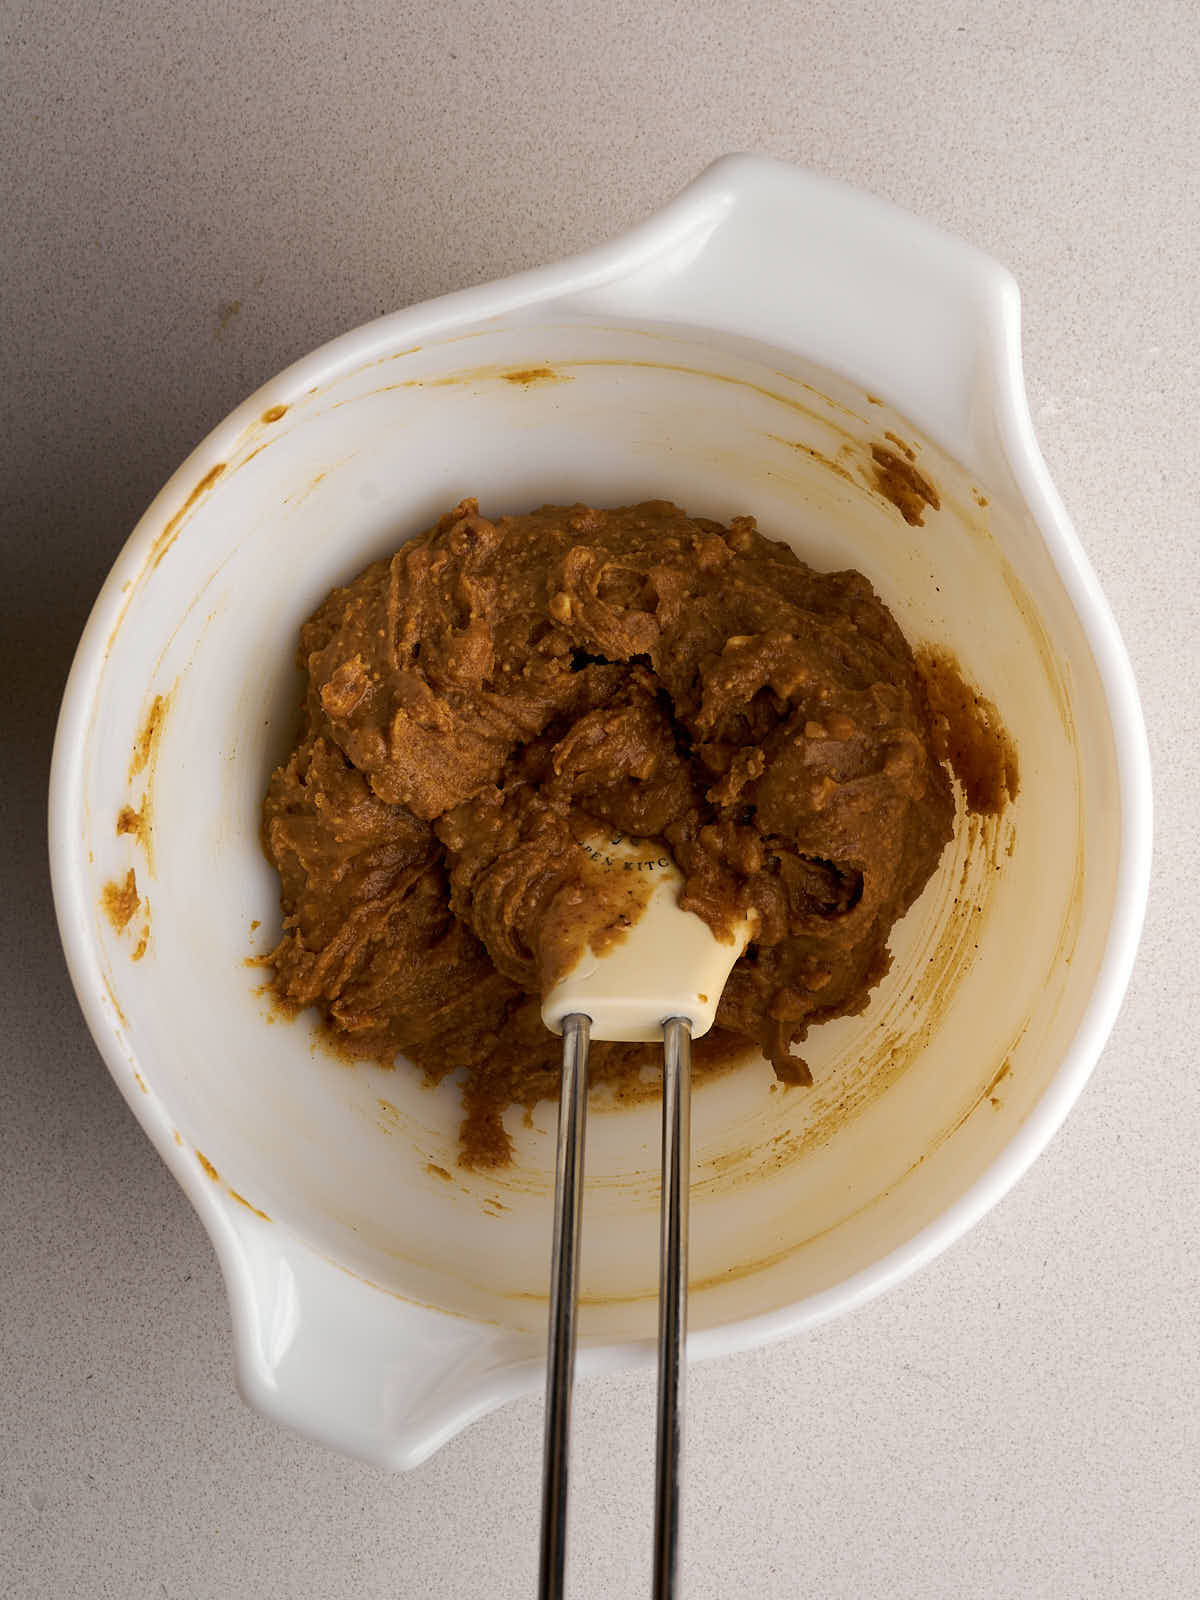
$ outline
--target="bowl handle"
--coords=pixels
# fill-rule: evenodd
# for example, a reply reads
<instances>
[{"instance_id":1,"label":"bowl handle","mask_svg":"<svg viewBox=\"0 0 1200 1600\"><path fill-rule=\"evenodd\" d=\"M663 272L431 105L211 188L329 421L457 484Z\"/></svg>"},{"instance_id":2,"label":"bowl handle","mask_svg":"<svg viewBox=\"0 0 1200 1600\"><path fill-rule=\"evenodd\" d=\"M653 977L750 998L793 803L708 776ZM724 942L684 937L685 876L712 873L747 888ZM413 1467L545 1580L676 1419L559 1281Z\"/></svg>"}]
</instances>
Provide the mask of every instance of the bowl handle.
<instances>
[{"instance_id":1,"label":"bowl handle","mask_svg":"<svg viewBox=\"0 0 1200 1600\"><path fill-rule=\"evenodd\" d=\"M576 301L611 315L715 329L793 351L881 397L976 473L993 464L997 447L994 414L1005 393L1023 394L1020 372L1019 291L1010 273L986 253L883 200L781 161L737 154L716 162L662 211L632 232L578 261Z\"/></svg>"},{"instance_id":2,"label":"bowl handle","mask_svg":"<svg viewBox=\"0 0 1200 1600\"><path fill-rule=\"evenodd\" d=\"M404 1300L353 1275L320 1256L280 1225L226 1212L223 1227L213 1230L231 1304L239 1387L245 1399L261 1413L339 1451L394 1471L415 1467L466 1425L518 1394L539 1388L544 1368L540 1343Z\"/></svg>"}]
</instances>

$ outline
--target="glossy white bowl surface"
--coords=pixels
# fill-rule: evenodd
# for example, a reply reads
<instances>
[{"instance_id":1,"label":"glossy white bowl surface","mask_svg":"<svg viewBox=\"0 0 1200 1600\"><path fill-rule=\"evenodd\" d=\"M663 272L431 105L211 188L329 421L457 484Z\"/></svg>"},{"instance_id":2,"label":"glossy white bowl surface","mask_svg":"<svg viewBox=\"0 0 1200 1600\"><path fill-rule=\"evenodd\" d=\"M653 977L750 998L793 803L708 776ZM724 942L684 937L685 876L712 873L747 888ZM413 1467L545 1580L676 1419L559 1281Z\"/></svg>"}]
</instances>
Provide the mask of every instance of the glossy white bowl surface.
<instances>
[{"instance_id":1,"label":"glossy white bowl surface","mask_svg":"<svg viewBox=\"0 0 1200 1600\"><path fill-rule=\"evenodd\" d=\"M541 1382L555 1108L513 1118L517 1162L498 1175L456 1169L457 1089L425 1090L413 1073L339 1064L314 1040L309 1019L277 1020L246 957L269 948L278 924L277 884L258 847L259 804L270 766L288 748L299 694L292 656L298 625L325 593L469 493L494 513L562 499L612 504L661 495L711 517L750 512L815 565L865 570L915 642L948 647L1001 710L1020 750L1021 795L998 825L967 825L894 939L895 964L865 1014L813 1032L814 1091L780 1091L761 1063L699 1088L695 1102L691 1355L718 1353L790 1334L874 1295L946 1246L1002 1195L1049 1140L1090 1073L1120 1003L1141 925L1150 844L1149 764L1136 694L1118 634L1036 450L1021 380L1017 289L989 258L879 201L777 163L739 156L717 164L656 218L618 242L565 263L394 314L346 335L277 377L219 426L164 488L124 548L88 622L64 699L51 784L51 864L64 945L84 1012L115 1079L212 1234L230 1288L240 1383L259 1408L343 1450L393 1466L413 1465L483 1410ZM651 1103L594 1115L589 1134L581 1371L647 1359L654 1323L658 1111ZM870 448L890 433L914 448L943 505L911 528L873 488ZM105 887L135 871L140 911L120 933L103 912ZM150 797L145 838L116 826Z\"/></svg>"}]
</instances>

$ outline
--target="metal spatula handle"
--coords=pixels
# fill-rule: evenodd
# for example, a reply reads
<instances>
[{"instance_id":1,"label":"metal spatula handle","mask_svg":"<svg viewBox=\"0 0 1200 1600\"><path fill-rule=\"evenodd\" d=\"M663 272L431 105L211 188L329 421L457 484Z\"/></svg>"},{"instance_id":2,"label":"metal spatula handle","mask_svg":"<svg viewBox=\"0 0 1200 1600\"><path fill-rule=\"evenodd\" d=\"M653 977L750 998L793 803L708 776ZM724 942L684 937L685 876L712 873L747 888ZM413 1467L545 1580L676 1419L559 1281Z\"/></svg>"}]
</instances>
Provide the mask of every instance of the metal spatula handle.
<instances>
[{"instance_id":1,"label":"metal spatula handle","mask_svg":"<svg viewBox=\"0 0 1200 1600\"><path fill-rule=\"evenodd\" d=\"M542 1600L561 1600L565 1569L570 1417L573 1387L578 1293L578 1262L582 1205L590 1018L572 1014L562 1022L563 1063L558 1125L555 1204L545 1416L539 1594Z\"/></svg>"},{"instance_id":2,"label":"metal spatula handle","mask_svg":"<svg viewBox=\"0 0 1200 1600\"><path fill-rule=\"evenodd\" d=\"M675 1600L679 1561L679 1510L683 1439L685 1356L688 1286L687 1268L690 1158L691 1032L687 1019L673 1017L664 1027L664 1054L660 1228L658 1358L654 1532L653 1600Z\"/></svg>"},{"instance_id":3,"label":"metal spatula handle","mask_svg":"<svg viewBox=\"0 0 1200 1600\"><path fill-rule=\"evenodd\" d=\"M690 1154L690 1024L686 1018L672 1018L664 1026L662 1153L653 1579L652 1600L675 1600L679 1565L679 1507L682 1458L684 1357L687 1315L687 1249ZM558 1128L555 1217L547 1374L539 1595L542 1600L560 1600L564 1592L570 1419L573 1386L587 1080L590 1018L573 1013L563 1021L563 1073Z\"/></svg>"},{"instance_id":4,"label":"metal spatula handle","mask_svg":"<svg viewBox=\"0 0 1200 1600\"><path fill-rule=\"evenodd\" d=\"M687 1252L690 1139L690 1042L711 1028L725 982L752 933L752 920L744 919L727 939L718 939L699 917L679 907L683 877L658 846L618 835L594 855L617 873L652 871L652 890L638 918L625 935L599 953L585 948L574 966L542 997L542 1021L563 1036L563 1073L558 1128L555 1225L550 1300L539 1600L562 1600L565 1565L569 1430L573 1374L589 1040L664 1042L662 1165L660 1228L657 1435L654 1524L653 1600L673 1600L677 1592L684 1358L687 1312Z\"/></svg>"}]
</instances>

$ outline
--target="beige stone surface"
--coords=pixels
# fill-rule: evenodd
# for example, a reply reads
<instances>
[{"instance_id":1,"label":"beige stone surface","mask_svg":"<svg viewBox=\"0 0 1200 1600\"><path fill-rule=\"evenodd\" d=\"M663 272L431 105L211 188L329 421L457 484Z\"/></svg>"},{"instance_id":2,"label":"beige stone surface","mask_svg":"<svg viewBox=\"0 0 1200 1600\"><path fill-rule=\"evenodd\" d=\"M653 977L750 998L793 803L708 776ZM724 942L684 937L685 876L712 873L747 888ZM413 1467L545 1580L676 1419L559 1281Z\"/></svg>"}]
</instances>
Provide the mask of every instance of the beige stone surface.
<instances>
[{"instance_id":1,"label":"beige stone surface","mask_svg":"<svg viewBox=\"0 0 1200 1600\"><path fill-rule=\"evenodd\" d=\"M746 147L783 156L881 193L977 242L1013 268L1025 293L1027 376L1043 448L1127 638L1144 699L1156 772L1157 867L1142 954L1122 1017L1086 1095L1048 1153L998 1210L924 1274L854 1316L789 1344L697 1368L690 1388L685 1595L920 1600L1174 1600L1198 1593L1200 1472L1200 1071L1197 1066L1200 529L1196 517L1200 27L1192 0L979 0L644 3L254 3L8 0L0 13L0 263L4 268L3 581L0 960L6 980L0 1102L0 1594L39 1600L355 1600L534 1593L541 1404L523 1401L485 1419L414 1474L391 1479L284 1434L243 1409L232 1388L227 1310L208 1239L113 1088L76 1008L58 950L44 869L44 787L54 715L74 643L102 577L146 502L199 437L259 382L322 340L379 312L597 242L655 208L716 154ZM648 1593L652 1385L644 1375L584 1384L578 1399L570 1594L586 1600Z\"/></svg>"}]
</instances>

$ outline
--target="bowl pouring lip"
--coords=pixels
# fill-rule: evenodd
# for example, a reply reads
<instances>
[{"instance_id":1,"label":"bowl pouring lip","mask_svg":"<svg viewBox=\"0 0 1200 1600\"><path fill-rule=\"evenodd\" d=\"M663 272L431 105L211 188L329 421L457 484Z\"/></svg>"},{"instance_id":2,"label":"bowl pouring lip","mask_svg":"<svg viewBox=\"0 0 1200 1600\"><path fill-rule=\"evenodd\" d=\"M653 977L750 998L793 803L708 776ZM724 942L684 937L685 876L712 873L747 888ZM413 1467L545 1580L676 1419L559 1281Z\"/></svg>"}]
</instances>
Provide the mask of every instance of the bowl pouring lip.
<instances>
[{"instance_id":1,"label":"bowl pouring lip","mask_svg":"<svg viewBox=\"0 0 1200 1600\"><path fill-rule=\"evenodd\" d=\"M807 201L861 208L907 236L909 247L956 254L959 265L976 277L982 333L991 354L993 420L1013 478L1076 609L1099 671L1112 724L1121 806L1120 861L1107 941L1092 993L1074 1039L1041 1098L997 1159L954 1204L902 1246L826 1291L765 1313L695 1332L689 1337L689 1354L704 1357L774 1341L863 1304L927 1262L961 1235L1010 1189L1052 1138L1081 1092L1115 1021L1134 962L1148 892L1152 833L1150 767L1146 734L1130 662L1113 617L1046 468L1035 438L1022 374L1019 293L1008 271L979 250L882 200L767 158L739 155L719 160L657 214L620 237L568 259L382 316L333 339L268 381L217 425L165 484L129 536L97 598L79 643L63 696L52 757L48 812L51 879L63 950L81 1008L113 1078L210 1233L227 1281L240 1355L247 1343L253 1291L233 1204L176 1142L168 1112L157 1095L135 1089L128 1056L108 1010L77 849L88 727L111 636L130 585L138 581L159 535L190 489L227 458L248 427L270 406L293 404L313 389L423 339L572 296L630 275L689 238L701 239L720 224L740 194L785 172ZM601 1342L581 1352L581 1370L610 1370L646 1359L651 1341ZM529 1384L513 1376L513 1394Z\"/></svg>"}]
</instances>

